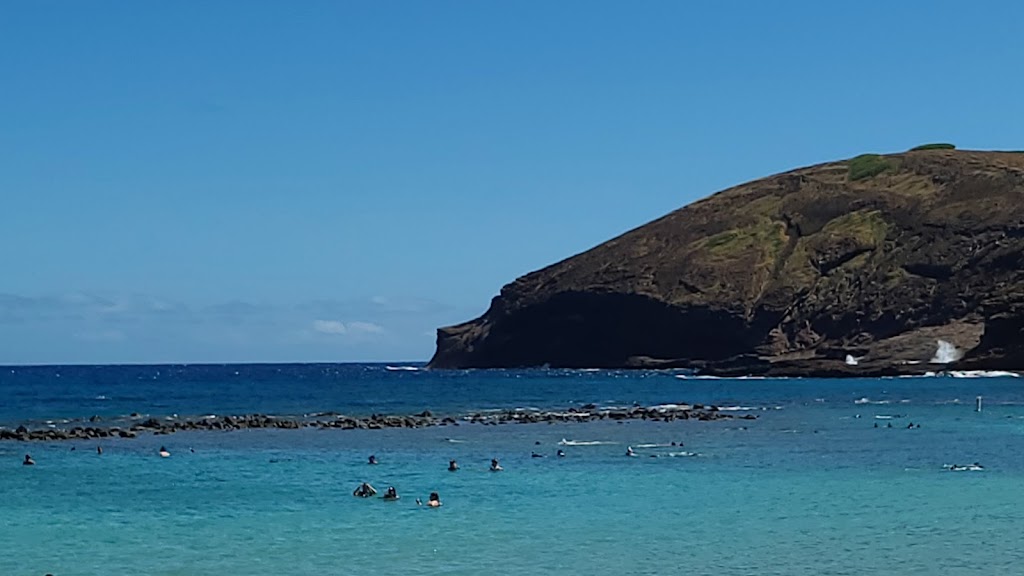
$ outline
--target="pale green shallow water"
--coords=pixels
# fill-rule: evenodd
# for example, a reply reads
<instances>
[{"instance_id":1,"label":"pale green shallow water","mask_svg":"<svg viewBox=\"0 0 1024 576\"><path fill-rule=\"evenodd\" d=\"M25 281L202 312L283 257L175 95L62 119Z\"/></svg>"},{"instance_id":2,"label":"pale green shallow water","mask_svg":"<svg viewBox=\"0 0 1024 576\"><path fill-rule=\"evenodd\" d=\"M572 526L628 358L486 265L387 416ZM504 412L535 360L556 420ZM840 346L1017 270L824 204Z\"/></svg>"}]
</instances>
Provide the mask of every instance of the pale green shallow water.
<instances>
[{"instance_id":1,"label":"pale green shallow water","mask_svg":"<svg viewBox=\"0 0 1024 576\"><path fill-rule=\"evenodd\" d=\"M895 574L1007 574L1020 572L1024 555L1024 458L1021 454L1024 407L995 406L980 415L963 405L864 406L810 402L762 412L756 422L474 426L408 431L260 431L189 434L104 443L105 455L95 455L94 444L31 445L0 443L0 551L0 575L34 575L349 574L692 574L740 575ZM381 489L393 483L404 497L397 503L352 498L351 490L364 478ZM638 448L639 458L624 457L625 445L683 440L699 457L650 458L679 448ZM562 438L611 442L600 446L569 446L564 460L552 457ZM446 505L440 510L419 509L412 500L437 489ZM874 416L903 411L894 428L873 428ZM948 472L943 464L985 463L984 472ZM500 457L507 471L495 475L485 470L490 457ZM39 462L34 468L17 464L28 447ZM464 469L454 474L444 470L449 457L458 458ZM161 442L174 453L168 460L154 455ZM373 468L364 463L368 453L376 453L382 462ZM923 423L922 429L904 430L907 420ZM550 457L530 459L533 449Z\"/></svg>"}]
</instances>

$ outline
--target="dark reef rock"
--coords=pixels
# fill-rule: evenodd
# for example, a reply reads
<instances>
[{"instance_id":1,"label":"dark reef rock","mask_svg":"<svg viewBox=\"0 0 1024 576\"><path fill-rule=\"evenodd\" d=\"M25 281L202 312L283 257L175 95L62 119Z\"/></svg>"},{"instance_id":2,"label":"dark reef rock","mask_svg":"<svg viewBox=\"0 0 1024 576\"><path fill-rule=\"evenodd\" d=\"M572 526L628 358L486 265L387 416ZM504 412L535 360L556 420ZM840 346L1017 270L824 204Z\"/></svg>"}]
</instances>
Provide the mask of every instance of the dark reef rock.
<instances>
[{"instance_id":1,"label":"dark reef rock","mask_svg":"<svg viewBox=\"0 0 1024 576\"><path fill-rule=\"evenodd\" d=\"M876 175L851 181L848 162L828 163L777 175L720 192L576 256L527 275L504 287L480 319L439 330L432 368L551 367L667 368L688 367L719 374L829 375L899 374L937 370L930 363L940 339L954 344L966 356L946 366L979 369L1024 369L1024 153L926 150L880 157L888 168Z\"/></svg>"},{"instance_id":2,"label":"dark reef rock","mask_svg":"<svg viewBox=\"0 0 1024 576\"><path fill-rule=\"evenodd\" d=\"M153 417L124 431L120 427L100 428L78 426L68 429L48 428L31 430L21 425L14 431L0 427L0 440L39 441L78 440L104 438L136 438L139 432L148 432L154 435L166 435L181 431L227 431L266 428L298 430L305 428L350 430L354 429L421 428L435 426L459 425L459 421L449 415L438 420L429 410L413 416L381 415L375 414L367 418L359 418L333 413L301 418L279 417L258 414L238 416L204 417L193 420L170 417L163 422ZM736 418L755 419L753 414L738 416L721 413L717 407L680 404L649 407L636 406L629 409L598 409L589 403L582 411L574 408L562 411L527 410L521 409L502 412L472 413L462 416L461 420L467 423L484 425L589 422L607 419L618 420L638 419L671 422L677 419L692 419L710 421Z\"/></svg>"}]
</instances>

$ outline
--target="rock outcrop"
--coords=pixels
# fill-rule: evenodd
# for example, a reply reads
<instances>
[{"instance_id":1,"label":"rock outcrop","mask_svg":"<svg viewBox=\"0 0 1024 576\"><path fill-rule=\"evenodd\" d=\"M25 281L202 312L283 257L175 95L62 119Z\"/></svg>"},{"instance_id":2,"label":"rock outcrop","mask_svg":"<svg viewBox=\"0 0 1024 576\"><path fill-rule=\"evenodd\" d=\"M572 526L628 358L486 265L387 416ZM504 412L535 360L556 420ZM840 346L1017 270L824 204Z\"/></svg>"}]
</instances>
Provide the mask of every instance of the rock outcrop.
<instances>
[{"instance_id":1,"label":"rock outcrop","mask_svg":"<svg viewBox=\"0 0 1024 576\"><path fill-rule=\"evenodd\" d=\"M439 330L432 368L507 367L690 367L712 374L849 375L913 373L936 369L932 361L973 369L1024 369L1024 153L959 151L940 149L859 158L795 170L722 191L578 255L518 279L502 288L488 310L476 320ZM935 358L940 339L954 346L958 353Z\"/></svg>"},{"instance_id":2,"label":"rock outcrop","mask_svg":"<svg viewBox=\"0 0 1024 576\"><path fill-rule=\"evenodd\" d=\"M712 421L736 419L753 420L758 416L749 413L740 415L722 411L716 406L681 403L646 407L637 405L631 407L600 408L592 404L560 410L517 409L504 411L472 412L458 417L448 416L436 417L429 411L410 416L374 414L368 417L354 417L331 412L308 415L302 418L261 414L210 416L192 419L170 416L160 419L151 417L139 423L136 416L122 426L103 427L79 426L62 428L50 427L31 429L21 424L14 431L0 425L0 441L44 441L112 439L118 438L131 439L141 434L166 435L178 432L213 431L227 431L257 429L297 430L302 429L377 430L396 428L422 428L438 426L458 426L462 423L479 425L581 423L609 420L614 421L637 420L664 422L683 420Z\"/></svg>"}]
</instances>

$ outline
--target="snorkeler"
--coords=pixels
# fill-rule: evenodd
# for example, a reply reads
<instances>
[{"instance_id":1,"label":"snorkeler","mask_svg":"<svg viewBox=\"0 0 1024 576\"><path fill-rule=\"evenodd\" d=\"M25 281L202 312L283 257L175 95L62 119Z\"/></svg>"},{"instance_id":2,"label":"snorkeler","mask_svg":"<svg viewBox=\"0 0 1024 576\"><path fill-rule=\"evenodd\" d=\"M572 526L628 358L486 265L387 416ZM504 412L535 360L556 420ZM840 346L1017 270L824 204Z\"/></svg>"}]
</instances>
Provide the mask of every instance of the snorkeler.
<instances>
[{"instance_id":1,"label":"snorkeler","mask_svg":"<svg viewBox=\"0 0 1024 576\"><path fill-rule=\"evenodd\" d=\"M397 500L400 498L395 488L392 486L388 487L382 499L392 501Z\"/></svg>"},{"instance_id":2,"label":"snorkeler","mask_svg":"<svg viewBox=\"0 0 1024 576\"><path fill-rule=\"evenodd\" d=\"M449 461L448 471L452 472L457 471L459 470L459 466L456 460L453 459Z\"/></svg>"},{"instance_id":3,"label":"snorkeler","mask_svg":"<svg viewBox=\"0 0 1024 576\"><path fill-rule=\"evenodd\" d=\"M503 471L503 469L500 465L498 460L496 459L492 459L491 462L490 467L490 471L494 472Z\"/></svg>"},{"instance_id":4,"label":"snorkeler","mask_svg":"<svg viewBox=\"0 0 1024 576\"><path fill-rule=\"evenodd\" d=\"M353 493L353 497L354 496L362 498L367 498L373 496L377 494L377 492L373 486L363 481L356 489Z\"/></svg>"},{"instance_id":5,"label":"snorkeler","mask_svg":"<svg viewBox=\"0 0 1024 576\"><path fill-rule=\"evenodd\" d=\"M26 454L23 463L23 465L27 466L31 466L36 464L34 460L32 459L30 455Z\"/></svg>"},{"instance_id":6,"label":"snorkeler","mask_svg":"<svg viewBox=\"0 0 1024 576\"><path fill-rule=\"evenodd\" d=\"M170 457L171 455L169 451L163 446L162 445L159 451L159 455L164 458Z\"/></svg>"},{"instance_id":7,"label":"snorkeler","mask_svg":"<svg viewBox=\"0 0 1024 576\"><path fill-rule=\"evenodd\" d=\"M374 465L378 464L378 462L375 455L370 455L368 459L368 464L370 465Z\"/></svg>"}]
</instances>

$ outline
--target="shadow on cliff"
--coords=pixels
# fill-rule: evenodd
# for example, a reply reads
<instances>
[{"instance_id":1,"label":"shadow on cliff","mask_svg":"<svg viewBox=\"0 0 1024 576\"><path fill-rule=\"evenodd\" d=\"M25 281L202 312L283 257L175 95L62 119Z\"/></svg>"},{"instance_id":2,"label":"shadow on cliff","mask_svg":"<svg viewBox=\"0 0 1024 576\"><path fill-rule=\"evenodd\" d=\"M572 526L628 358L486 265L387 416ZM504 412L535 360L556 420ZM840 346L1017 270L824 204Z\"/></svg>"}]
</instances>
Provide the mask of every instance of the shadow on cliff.
<instances>
[{"instance_id":1,"label":"shadow on cliff","mask_svg":"<svg viewBox=\"0 0 1024 576\"><path fill-rule=\"evenodd\" d=\"M758 326L753 327L734 311L690 306L674 306L639 294L579 292L563 292L535 305L519 309L513 314L505 313L498 301L482 319L438 331L438 350L429 366L436 368L461 367L481 368L542 366L607 368L629 366L634 358L724 360L750 351L767 330L778 321L778 317L754 319ZM461 345L468 341L473 343L468 347Z\"/></svg>"}]
</instances>

